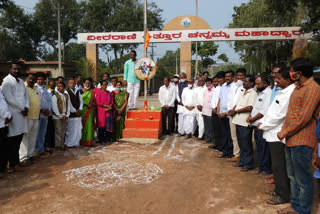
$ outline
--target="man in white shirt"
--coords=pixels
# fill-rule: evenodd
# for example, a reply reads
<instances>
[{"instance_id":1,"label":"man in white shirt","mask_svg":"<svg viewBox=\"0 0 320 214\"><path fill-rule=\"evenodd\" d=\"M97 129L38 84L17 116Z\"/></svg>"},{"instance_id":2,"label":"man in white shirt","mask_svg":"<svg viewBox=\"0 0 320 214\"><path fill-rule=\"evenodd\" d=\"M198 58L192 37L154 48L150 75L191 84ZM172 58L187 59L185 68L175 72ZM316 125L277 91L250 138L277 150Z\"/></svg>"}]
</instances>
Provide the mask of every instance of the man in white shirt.
<instances>
[{"instance_id":1,"label":"man in white shirt","mask_svg":"<svg viewBox=\"0 0 320 214\"><path fill-rule=\"evenodd\" d=\"M61 82L60 81L57 85L58 92L53 95L52 98L52 107L53 119L55 130L55 148L63 150L65 149L65 144L64 146L65 141L65 137L67 122L68 118L70 114L70 100L68 94L64 93L65 89L65 84Z\"/></svg>"},{"instance_id":2,"label":"man in white shirt","mask_svg":"<svg viewBox=\"0 0 320 214\"><path fill-rule=\"evenodd\" d=\"M178 123L178 133L183 136L184 136L183 124L184 112L184 107L182 103L182 93L184 89L184 88L188 87L188 83L186 79L187 79L187 74L184 72L183 71L180 75L180 80L176 89L176 97L178 105L177 105Z\"/></svg>"},{"instance_id":3,"label":"man in white shirt","mask_svg":"<svg viewBox=\"0 0 320 214\"><path fill-rule=\"evenodd\" d=\"M217 106L220 94L220 91L223 84L225 84L225 75L224 71L219 71L214 79L216 79L216 83L218 84L215 88L212 97L212 102L211 100L212 108L212 116L214 135L213 133L214 142L212 142L212 145L208 146L211 149L215 149L219 151L222 151L222 146L220 142L222 141L222 132L220 120L217 114Z\"/></svg>"},{"instance_id":4,"label":"man in white shirt","mask_svg":"<svg viewBox=\"0 0 320 214\"><path fill-rule=\"evenodd\" d=\"M285 152L285 142L281 142L277 136L277 133L280 131L285 119L288 108L290 97L295 87L290 77L290 68L283 68L278 71L275 80L277 81L277 85L281 88L278 93L273 100L271 104L267 110L264 116L257 125L257 129L263 132L263 138L268 142L270 150L271 155L272 171L274 175L274 179L275 187L274 191L269 195L277 195L267 201L268 204L277 205L277 204L288 203L290 200L290 184L287 172Z\"/></svg>"},{"instance_id":5,"label":"man in white shirt","mask_svg":"<svg viewBox=\"0 0 320 214\"><path fill-rule=\"evenodd\" d=\"M195 116L196 100L195 96L196 96L194 88L194 79L192 79L188 81L188 87L184 88L183 90L181 99L183 107L183 122L182 129L180 133L181 135L185 134L185 139L189 139L191 136L195 131Z\"/></svg>"},{"instance_id":6,"label":"man in white shirt","mask_svg":"<svg viewBox=\"0 0 320 214\"><path fill-rule=\"evenodd\" d=\"M254 166L253 157L253 153L252 134L253 130L252 125L248 124L247 119L251 112L255 103L257 96L257 94L253 87L255 83L255 78L251 75L247 75L244 81L243 86L245 90L241 95L236 105L230 114L233 118L233 123L236 124L236 131L239 145L240 149L240 161L233 165L237 167L242 167L240 171L247 171L252 170Z\"/></svg>"},{"instance_id":7,"label":"man in white shirt","mask_svg":"<svg viewBox=\"0 0 320 214\"><path fill-rule=\"evenodd\" d=\"M207 87L205 85L204 78L200 76L198 79L198 86L195 90L196 104L195 113L196 111L196 123L195 128L199 127L198 128L198 139L202 140L203 139L204 131L204 122L202 109L203 107L203 101L204 91L205 91Z\"/></svg>"},{"instance_id":8,"label":"man in white shirt","mask_svg":"<svg viewBox=\"0 0 320 214\"><path fill-rule=\"evenodd\" d=\"M219 118L222 130L222 137L221 142L218 143L222 146L222 153L217 157L232 158L233 156L233 144L231 136L229 119L227 106L228 96L230 89L234 83L233 80L234 72L231 70L225 72L225 82L226 82L221 88L218 102L217 107L217 114Z\"/></svg>"},{"instance_id":9,"label":"man in white shirt","mask_svg":"<svg viewBox=\"0 0 320 214\"><path fill-rule=\"evenodd\" d=\"M116 90L117 79L118 81L117 77L112 77L111 80L111 85L107 87L107 89L110 93L114 91L115 90Z\"/></svg>"},{"instance_id":10,"label":"man in white shirt","mask_svg":"<svg viewBox=\"0 0 320 214\"><path fill-rule=\"evenodd\" d=\"M8 160L7 155L8 151L9 153L8 146L7 138L8 132L8 124L11 122L12 118L11 114L8 107L7 103L0 89L0 178L3 178L5 172L6 172ZM2 76L0 76L0 85L1 87L2 80Z\"/></svg>"},{"instance_id":11,"label":"man in white shirt","mask_svg":"<svg viewBox=\"0 0 320 214\"><path fill-rule=\"evenodd\" d=\"M255 82L256 88L258 92L257 100L256 101L251 113L246 121L250 124L254 126L254 134L256 146L256 152L258 163L258 169L254 172L258 174L262 173L267 174L272 174L271 165L271 160L269 146L266 141L263 137L263 133L258 131L257 125L261 120L264 116L269 106L270 99L272 91L270 87L270 83L268 79L260 76L257 76Z\"/></svg>"},{"instance_id":12,"label":"man in white shirt","mask_svg":"<svg viewBox=\"0 0 320 214\"><path fill-rule=\"evenodd\" d=\"M175 101L174 112L175 119L174 122L174 128L177 133L178 131L178 116L179 116L177 112L178 106L177 95L178 89L178 85L180 78L178 74L175 74L173 78L172 86L175 88L176 92L175 91L176 95Z\"/></svg>"},{"instance_id":13,"label":"man in white shirt","mask_svg":"<svg viewBox=\"0 0 320 214\"><path fill-rule=\"evenodd\" d=\"M170 79L166 76L163 80L164 85L160 87L158 95L162 110L162 126L163 134L168 135L169 135L173 134L174 130L174 121L175 117L174 112L174 104L176 96L176 91L175 86L172 85L168 83L170 83Z\"/></svg>"},{"instance_id":14,"label":"man in white shirt","mask_svg":"<svg viewBox=\"0 0 320 214\"><path fill-rule=\"evenodd\" d=\"M83 108L83 100L81 95L79 91L76 90L75 85L75 81L73 80L69 80L68 85L67 93L68 93L70 100L70 115L67 121L66 131L66 135L65 140L67 147L76 147L80 146L80 142L82 135L82 125L81 112Z\"/></svg>"},{"instance_id":15,"label":"man in white shirt","mask_svg":"<svg viewBox=\"0 0 320 214\"><path fill-rule=\"evenodd\" d=\"M236 125L232 123L233 117L230 116L230 112L234 107L240 96L244 91L243 84L244 79L246 74L246 70L243 68L238 68L236 72L236 80L232 86L231 87L228 96L227 104L228 114L230 117L229 124L230 122L230 128L231 136L233 144L233 156L235 156L228 160L232 162L236 162L240 161L240 149L238 143L236 132Z\"/></svg>"},{"instance_id":16,"label":"man in white shirt","mask_svg":"<svg viewBox=\"0 0 320 214\"><path fill-rule=\"evenodd\" d=\"M7 103L13 119L9 125L8 141L9 149L7 155L9 162L9 167L8 172L23 171L18 166L20 162L19 155L20 145L22 140L23 134L28 132L27 118L29 107L29 100L23 80L18 77L21 70L21 63L13 63L8 76L5 77L2 86L2 92L5 98Z\"/></svg>"}]
</instances>

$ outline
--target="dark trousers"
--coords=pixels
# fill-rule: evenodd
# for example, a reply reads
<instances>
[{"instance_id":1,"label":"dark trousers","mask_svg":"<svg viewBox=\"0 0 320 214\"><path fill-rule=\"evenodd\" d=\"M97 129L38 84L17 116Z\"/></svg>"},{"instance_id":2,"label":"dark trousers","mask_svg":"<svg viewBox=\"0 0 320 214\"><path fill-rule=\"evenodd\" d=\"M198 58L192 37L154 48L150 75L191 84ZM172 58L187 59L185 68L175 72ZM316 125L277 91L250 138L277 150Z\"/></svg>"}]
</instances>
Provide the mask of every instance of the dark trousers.
<instances>
[{"instance_id":1,"label":"dark trousers","mask_svg":"<svg viewBox=\"0 0 320 214\"><path fill-rule=\"evenodd\" d=\"M49 116L48 118L47 133L46 131L45 142L45 147L48 148L55 148L55 134L54 130L55 130L53 121L52 116Z\"/></svg>"},{"instance_id":2,"label":"dark trousers","mask_svg":"<svg viewBox=\"0 0 320 214\"><path fill-rule=\"evenodd\" d=\"M290 181L291 195L291 207L300 214L310 214L312 206L313 200L313 180L311 164L312 155L313 149L310 147L301 145L301 146L286 147L285 150L286 161L288 176Z\"/></svg>"},{"instance_id":3,"label":"dark trousers","mask_svg":"<svg viewBox=\"0 0 320 214\"><path fill-rule=\"evenodd\" d=\"M174 109L173 107L168 107L170 108L166 109L163 107L162 108L162 130L164 134L172 134L174 131L174 122L175 118ZM167 125L168 123L168 127L167 129Z\"/></svg>"},{"instance_id":4,"label":"dark trousers","mask_svg":"<svg viewBox=\"0 0 320 214\"><path fill-rule=\"evenodd\" d=\"M112 134L113 136L112 132L107 132L104 127L100 127L102 128L98 128L98 137L99 143L113 142L112 141Z\"/></svg>"},{"instance_id":5,"label":"dark trousers","mask_svg":"<svg viewBox=\"0 0 320 214\"><path fill-rule=\"evenodd\" d=\"M223 156L233 157L233 143L231 135L230 126L229 118L225 117L220 119L222 130L222 140L221 144L223 148Z\"/></svg>"},{"instance_id":6,"label":"dark trousers","mask_svg":"<svg viewBox=\"0 0 320 214\"><path fill-rule=\"evenodd\" d=\"M178 132L178 119L179 115L177 113L177 109L178 103L177 105L177 100L175 101L174 112L174 122L173 126L175 131Z\"/></svg>"},{"instance_id":7,"label":"dark trousers","mask_svg":"<svg viewBox=\"0 0 320 214\"><path fill-rule=\"evenodd\" d=\"M7 138L7 143L5 143L5 150L7 151L6 162L9 162L9 167L12 168L19 164L20 163L19 154L20 146L23 136L23 134L20 135Z\"/></svg>"},{"instance_id":8,"label":"dark trousers","mask_svg":"<svg viewBox=\"0 0 320 214\"><path fill-rule=\"evenodd\" d=\"M265 139L263 137L263 133L259 131L258 131L257 127L254 127L254 134L256 145L256 153L260 172L266 172L264 173L269 174L272 172L271 167L271 158L269 146Z\"/></svg>"},{"instance_id":9,"label":"dark trousers","mask_svg":"<svg viewBox=\"0 0 320 214\"><path fill-rule=\"evenodd\" d=\"M220 120L218 116L216 115L218 114L212 114L213 123L214 135L214 142L216 146L216 148L217 150L222 151L223 147L222 143L221 145L222 139L222 129Z\"/></svg>"},{"instance_id":10,"label":"dark trousers","mask_svg":"<svg viewBox=\"0 0 320 214\"><path fill-rule=\"evenodd\" d=\"M320 198L320 179L316 179L317 181L318 194L319 200Z\"/></svg>"},{"instance_id":11,"label":"dark trousers","mask_svg":"<svg viewBox=\"0 0 320 214\"><path fill-rule=\"evenodd\" d=\"M240 149L240 160L239 165L246 167L249 169L252 169L253 167L254 162L253 161L253 151L252 136L253 128L248 126L248 127L237 125L236 126L236 131L238 142Z\"/></svg>"},{"instance_id":12,"label":"dark trousers","mask_svg":"<svg viewBox=\"0 0 320 214\"><path fill-rule=\"evenodd\" d=\"M214 126L213 126L214 124L212 116L209 116L203 115L204 122L204 126L205 132L204 130L205 141L209 143L213 143L215 142L214 139Z\"/></svg>"},{"instance_id":13,"label":"dark trousers","mask_svg":"<svg viewBox=\"0 0 320 214\"><path fill-rule=\"evenodd\" d=\"M7 143L8 127L3 127L5 128L0 128L0 172L4 172L7 167L7 154L8 152L6 146Z\"/></svg>"},{"instance_id":14,"label":"dark trousers","mask_svg":"<svg viewBox=\"0 0 320 214\"><path fill-rule=\"evenodd\" d=\"M284 144L280 142L268 142L270 150L272 167L272 171L274 175L275 189L275 193L279 196L285 201L289 202L290 200L290 186L289 179L287 173L286 161L285 154L285 144Z\"/></svg>"}]
</instances>

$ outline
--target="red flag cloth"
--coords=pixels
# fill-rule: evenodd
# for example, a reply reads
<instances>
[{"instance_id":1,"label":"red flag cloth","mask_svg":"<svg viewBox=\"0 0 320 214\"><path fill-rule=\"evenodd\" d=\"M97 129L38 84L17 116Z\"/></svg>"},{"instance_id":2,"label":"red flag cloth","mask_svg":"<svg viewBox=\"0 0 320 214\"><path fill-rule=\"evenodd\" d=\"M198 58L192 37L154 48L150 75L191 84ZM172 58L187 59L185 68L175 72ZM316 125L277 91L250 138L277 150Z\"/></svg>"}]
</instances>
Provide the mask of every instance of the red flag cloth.
<instances>
[{"instance_id":1,"label":"red flag cloth","mask_svg":"<svg viewBox=\"0 0 320 214\"><path fill-rule=\"evenodd\" d=\"M149 45L150 37L149 31L147 28L146 37L144 49L146 50Z\"/></svg>"}]
</instances>

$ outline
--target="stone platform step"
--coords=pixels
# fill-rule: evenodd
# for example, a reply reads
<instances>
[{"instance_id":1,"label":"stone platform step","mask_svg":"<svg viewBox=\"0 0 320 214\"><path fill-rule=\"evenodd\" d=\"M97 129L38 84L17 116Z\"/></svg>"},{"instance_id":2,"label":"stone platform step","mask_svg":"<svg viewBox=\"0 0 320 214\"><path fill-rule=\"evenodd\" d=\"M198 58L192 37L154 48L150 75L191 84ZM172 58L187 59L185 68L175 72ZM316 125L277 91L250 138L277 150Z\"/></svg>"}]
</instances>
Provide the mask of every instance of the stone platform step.
<instances>
[{"instance_id":1,"label":"stone platform step","mask_svg":"<svg viewBox=\"0 0 320 214\"><path fill-rule=\"evenodd\" d=\"M138 138L155 139L159 139L159 138L161 134L160 130L158 129L138 128L140 129L132 128L125 128L123 131L123 138Z\"/></svg>"},{"instance_id":2,"label":"stone platform step","mask_svg":"<svg viewBox=\"0 0 320 214\"><path fill-rule=\"evenodd\" d=\"M154 120L136 119L127 119L125 122L125 127L128 128L140 128L155 129L159 129L159 128L161 125L161 121L159 120Z\"/></svg>"}]
</instances>

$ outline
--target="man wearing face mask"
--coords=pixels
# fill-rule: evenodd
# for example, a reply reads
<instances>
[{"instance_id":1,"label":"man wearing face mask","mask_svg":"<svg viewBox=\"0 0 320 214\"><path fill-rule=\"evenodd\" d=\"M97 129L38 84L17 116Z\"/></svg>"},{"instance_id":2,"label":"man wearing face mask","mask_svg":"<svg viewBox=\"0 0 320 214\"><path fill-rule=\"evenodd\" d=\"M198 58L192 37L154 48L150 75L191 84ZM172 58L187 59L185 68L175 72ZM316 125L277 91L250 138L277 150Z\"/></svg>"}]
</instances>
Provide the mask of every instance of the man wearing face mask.
<instances>
[{"instance_id":1,"label":"man wearing face mask","mask_svg":"<svg viewBox=\"0 0 320 214\"><path fill-rule=\"evenodd\" d=\"M258 163L258 169L254 173L258 174L262 173L267 174L271 174L271 160L269 146L266 141L263 137L263 133L258 131L257 125L261 120L264 116L269 106L270 97L271 97L272 90L269 86L269 80L263 77L258 76L255 81L256 88L258 92L258 95L254 106L251 113L247 119L247 122L252 125L253 125L254 129L254 134L256 146L256 152Z\"/></svg>"},{"instance_id":2,"label":"man wearing face mask","mask_svg":"<svg viewBox=\"0 0 320 214\"><path fill-rule=\"evenodd\" d=\"M175 117L174 115L175 118L173 126L174 126L176 133L178 130L178 117L177 110L178 106L177 95L176 95L174 107L174 113ZM176 94L178 90L178 85L180 78L178 74L175 74L173 80L173 81L172 85L175 89Z\"/></svg>"},{"instance_id":3,"label":"man wearing face mask","mask_svg":"<svg viewBox=\"0 0 320 214\"><path fill-rule=\"evenodd\" d=\"M196 100L196 110L195 108L196 116L196 121L197 123L195 127L196 129L198 126L198 139L200 139L201 140L203 138L204 130L203 111L202 113L203 103L203 99L205 89L206 91L206 86L204 86L205 82L204 83L204 78L200 76L198 79L198 86L195 90Z\"/></svg>"},{"instance_id":4,"label":"man wearing face mask","mask_svg":"<svg viewBox=\"0 0 320 214\"><path fill-rule=\"evenodd\" d=\"M230 117L230 128L231 136L233 143L233 157L228 161L235 162L236 162L240 160L240 151L237 138L236 131L236 125L232 123L232 121L233 117L230 116L230 112L234 107L240 95L244 92L243 83L244 77L245 79L246 72L245 68L238 68L236 72L236 81L231 87L228 95L227 106L228 114Z\"/></svg>"},{"instance_id":5,"label":"man wearing face mask","mask_svg":"<svg viewBox=\"0 0 320 214\"><path fill-rule=\"evenodd\" d=\"M291 75L297 85L291 95L285 121L280 131L277 135L281 142L285 139L286 145L285 149L287 170L291 188L291 206L280 211L277 213L288 213L289 210L292 213L309 214L311 211L313 200L313 181L311 165L312 153L316 146L317 142L315 131L316 127L317 117L319 116L320 102L320 86L314 81L313 74L313 65L310 59L298 58L292 61L291 66L292 71Z\"/></svg>"},{"instance_id":6,"label":"man wearing face mask","mask_svg":"<svg viewBox=\"0 0 320 214\"><path fill-rule=\"evenodd\" d=\"M189 139L191 136L195 131L195 118L196 98L196 94L194 88L194 79L192 79L188 81L188 87L184 88L181 96L181 100L183 107L183 122L181 128L179 126L179 133L182 135L186 134L185 135L185 139ZM179 124L180 122L180 117L179 119Z\"/></svg>"},{"instance_id":7,"label":"man wearing face mask","mask_svg":"<svg viewBox=\"0 0 320 214\"><path fill-rule=\"evenodd\" d=\"M184 88L188 87L188 82L186 82L187 74L184 72L183 71L180 75L180 81L179 81L176 93L177 99L176 97L178 104L177 108L178 120L178 132L180 135L184 135L183 128L183 119L184 107L182 101L182 93L184 89Z\"/></svg>"}]
</instances>

